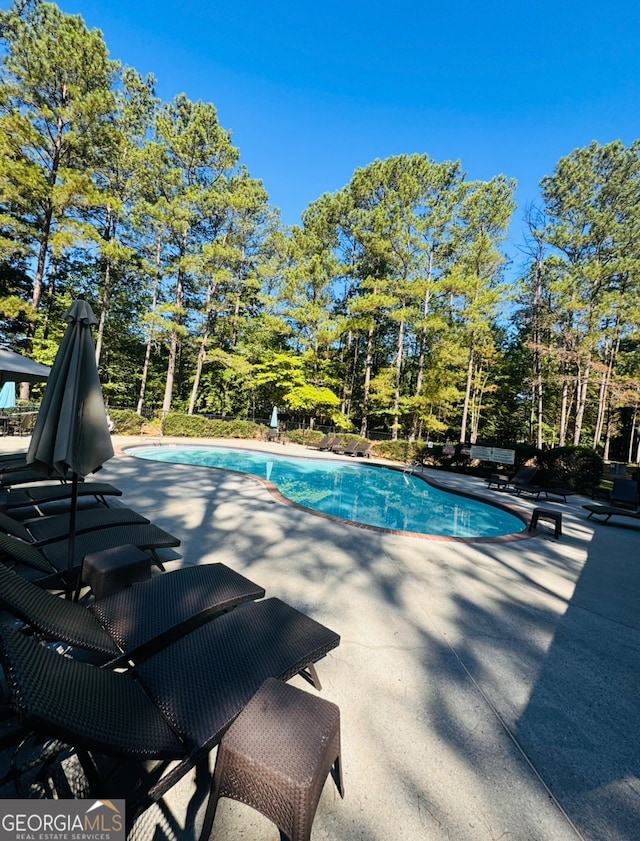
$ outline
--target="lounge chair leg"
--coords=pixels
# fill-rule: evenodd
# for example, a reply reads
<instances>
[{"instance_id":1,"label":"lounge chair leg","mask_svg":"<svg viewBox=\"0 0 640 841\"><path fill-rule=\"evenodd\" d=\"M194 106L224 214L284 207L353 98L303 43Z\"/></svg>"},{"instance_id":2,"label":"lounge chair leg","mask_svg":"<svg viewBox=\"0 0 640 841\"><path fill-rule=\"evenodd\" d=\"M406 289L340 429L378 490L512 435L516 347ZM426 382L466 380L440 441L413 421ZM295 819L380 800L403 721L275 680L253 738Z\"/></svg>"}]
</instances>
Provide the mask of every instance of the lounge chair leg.
<instances>
[{"instance_id":1,"label":"lounge chair leg","mask_svg":"<svg viewBox=\"0 0 640 841\"><path fill-rule=\"evenodd\" d=\"M199 841L207 841L210 837L215 816L217 810L218 798L214 788L215 784L215 780L214 779L208 800L207 806L199 839Z\"/></svg>"},{"instance_id":2,"label":"lounge chair leg","mask_svg":"<svg viewBox=\"0 0 640 841\"><path fill-rule=\"evenodd\" d=\"M337 789L341 797L344 799L344 789L342 769L342 764L341 757L342 756L338 755L334 764L331 770L331 774Z\"/></svg>"},{"instance_id":3,"label":"lounge chair leg","mask_svg":"<svg viewBox=\"0 0 640 841\"><path fill-rule=\"evenodd\" d=\"M322 689L321 683L316 669L314 664L312 663L306 667L299 672L302 677L319 691Z\"/></svg>"}]
</instances>

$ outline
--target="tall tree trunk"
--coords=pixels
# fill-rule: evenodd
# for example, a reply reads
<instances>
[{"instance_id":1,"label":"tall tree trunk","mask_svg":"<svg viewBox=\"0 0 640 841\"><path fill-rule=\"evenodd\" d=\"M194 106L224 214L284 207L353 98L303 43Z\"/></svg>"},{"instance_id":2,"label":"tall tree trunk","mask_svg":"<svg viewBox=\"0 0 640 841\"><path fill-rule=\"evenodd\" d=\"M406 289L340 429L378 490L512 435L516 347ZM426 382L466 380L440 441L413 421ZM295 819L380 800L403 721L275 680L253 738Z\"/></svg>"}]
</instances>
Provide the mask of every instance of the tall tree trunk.
<instances>
[{"instance_id":1,"label":"tall tree trunk","mask_svg":"<svg viewBox=\"0 0 640 841\"><path fill-rule=\"evenodd\" d=\"M178 272L178 278L176 292L176 307L175 324L171 332L165 389L162 408L162 412L163 418L167 416L170 411L171 407L175 374L180 343L178 333L178 327L181 321L181 312L183 304L184 293L183 276L181 268Z\"/></svg>"},{"instance_id":2,"label":"tall tree trunk","mask_svg":"<svg viewBox=\"0 0 640 841\"><path fill-rule=\"evenodd\" d=\"M175 372L177 365L177 361L179 345L177 330L173 329L171 335L169 349L169 356L167 366L167 371L164 398L163 397L162 413L164 419L169 413L171 408L173 389L175 377Z\"/></svg>"},{"instance_id":3,"label":"tall tree trunk","mask_svg":"<svg viewBox=\"0 0 640 841\"><path fill-rule=\"evenodd\" d=\"M188 410L188 415L193 415L194 413L197 396L204 363L206 356L209 337L209 329L205 328L202 335L196 365L196 370Z\"/></svg>"},{"instance_id":4,"label":"tall tree trunk","mask_svg":"<svg viewBox=\"0 0 640 841\"><path fill-rule=\"evenodd\" d=\"M533 397L536 420L536 442L538 450L542 450L543 442L544 405L543 400L544 392L542 370L542 355L541 351L542 345L541 316L542 288L542 275L539 259L536 263L535 274L534 307L533 342L534 346L533 361Z\"/></svg>"},{"instance_id":5,"label":"tall tree trunk","mask_svg":"<svg viewBox=\"0 0 640 841\"><path fill-rule=\"evenodd\" d=\"M608 415L606 426L606 431L604 449L603 453L603 457L605 460L609 460L610 445L611 441L612 427L612 419L610 414Z\"/></svg>"},{"instance_id":6,"label":"tall tree trunk","mask_svg":"<svg viewBox=\"0 0 640 841\"><path fill-rule=\"evenodd\" d=\"M585 363L584 370L581 371L579 366L576 387L576 406L575 423L573 441L574 446L578 446L580 442L584 413L586 404L587 392L590 377L591 367L590 360Z\"/></svg>"},{"instance_id":7,"label":"tall tree trunk","mask_svg":"<svg viewBox=\"0 0 640 841\"><path fill-rule=\"evenodd\" d=\"M637 419L638 407L636 403L633 412L631 429L630 433L628 450L627 455L627 461L630 463L634 461L633 455L635 438L637 429Z\"/></svg>"},{"instance_id":8,"label":"tall tree trunk","mask_svg":"<svg viewBox=\"0 0 640 841\"><path fill-rule=\"evenodd\" d=\"M344 364L345 370L345 374L341 389L341 413L346 416L350 413L351 401L353 391L353 376L355 363L351 364L351 358L350 351L352 344L355 344L353 335L350 330L347 335L346 345L344 351L341 355L341 360Z\"/></svg>"},{"instance_id":9,"label":"tall tree trunk","mask_svg":"<svg viewBox=\"0 0 640 841\"><path fill-rule=\"evenodd\" d=\"M426 361L426 347L427 339L426 320L429 314L431 293L428 288L424 295L422 312L423 322L419 338L419 351L417 363L417 371L415 393L415 397L418 399L422 391ZM420 419L420 413L417 411L413 413L411 430L409 436L409 440L413 441L417 439L420 433L421 426ZM429 255L429 263L428 280L431 279L433 260L433 256L431 252Z\"/></svg>"},{"instance_id":10,"label":"tall tree trunk","mask_svg":"<svg viewBox=\"0 0 640 841\"><path fill-rule=\"evenodd\" d=\"M559 446L563 448L566 444L568 423L568 405L569 383L567 378L565 375L562 380L561 399L561 408L559 428Z\"/></svg>"},{"instance_id":11,"label":"tall tree trunk","mask_svg":"<svg viewBox=\"0 0 640 841\"><path fill-rule=\"evenodd\" d=\"M217 286L217 282L209 284L207 290L207 296L205 308L205 326L202 333L196 365L196 370L188 410L188 415L193 415L195 408L203 367L206 356L208 343L211 333L210 327L212 302Z\"/></svg>"},{"instance_id":12,"label":"tall tree trunk","mask_svg":"<svg viewBox=\"0 0 640 841\"><path fill-rule=\"evenodd\" d=\"M603 373L599 392L598 409L596 424L594 434L594 440L593 447L595 450L599 447L606 413L609 402L609 393L610 387L613 377L613 373L619 350L620 339L618 335L609 350L607 366Z\"/></svg>"},{"instance_id":13,"label":"tall tree trunk","mask_svg":"<svg viewBox=\"0 0 640 841\"><path fill-rule=\"evenodd\" d=\"M111 259L107 256L105 263L103 285L100 298L101 313L98 328L96 332L96 364L99 364L105 329L109 310L112 273L111 270ZM106 223L104 229L104 239L111 245L115 238L115 230L116 220L111 208L107 207Z\"/></svg>"},{"instance_id":14,"label":"tall tree trunk","mask_svg":"<svg viewBox=\"0 0 640 841\"><path fill-rule=\"evenodd\" d=\"M375 323L372 321L368 332L365 371L363 387L363 410L360 433L362 437L367 437L368 429L368 416L370 396L370 387L372 372L375 329Z\"/></svg>"},{"instance_id":15,"label":"tall tree trunk","mask_svg":"<svg viewBox=\"0 0 640 841\"><path fill-rule=\"evenodd\" d=\"M174 382L178 356L181 343L178 328L182 325L185 289L185 276L182 268L179 264L176 285L174 326L171 333L165 390L162 409L163 418L167 416L171 408ZM183 258L187 251L186 241L187 237L186 232L183 237L180 258Z\"/></svg>"},{"instance_id":16,"label":"tall tree trunk","mask_svg":"<svg viewBox=\"0 0 640 841\"><path fill-rule=\"evenodd\" d=\"M465 443L467 439L467 428L472 384L474 367L474 352L472 347L469 352L469 356L465 394L461 424L460 439L460 443Z\"/></svg>"},{"instance_id":17,"label":"tall tree trunk","mask_svg":"<svg viewBox=\"0 0 640 841\"><path fill-rule=\"evenodd\" d=\"M471 406L471 428L470 443L474 445L477 441L479 432L479 425L482 413L482 406L484 393L488 377L488 373L483 379L482 368L475 373L474 381L479 385L474 385Z\"/></svg>"},{"instance_id":18,"label":"tall tree trunk","mask_svg":"<svg viewBox=\"0 0 640 841\"><path fill-rule=\"evenodd\" d=\"M400 422L399 410L400 406L401 381L403 358L405 327L405 322L403 318L399 325L395 373L394 411L392 430L392 440L398 440L398 431Z\"/></svg>"},{"instance_id":19,"label":"tall tree trunk","mask_svg":"<svg viewBox=\"0 0 640 841\"><path fill-rule=\"evenodd\" d=\"M153 290L152 311L152 317L147 340L138 402L137 409L137 414L142 415L150 364L154 334L154 317L156 312L160 279L161 241L158 237L156 253L156 264L157 270Z\"/></svg>"}]
</instances>

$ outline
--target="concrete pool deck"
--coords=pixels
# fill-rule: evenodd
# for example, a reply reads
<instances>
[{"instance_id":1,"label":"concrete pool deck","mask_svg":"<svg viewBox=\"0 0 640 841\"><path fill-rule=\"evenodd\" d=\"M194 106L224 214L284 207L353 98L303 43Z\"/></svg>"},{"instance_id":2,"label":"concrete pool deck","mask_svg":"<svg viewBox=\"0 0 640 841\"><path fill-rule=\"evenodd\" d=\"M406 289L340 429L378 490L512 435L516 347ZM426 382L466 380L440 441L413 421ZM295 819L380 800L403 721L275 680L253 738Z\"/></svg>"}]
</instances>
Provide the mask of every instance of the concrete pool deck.
<instances>
[{"instance_id":1,"label":"concrete pool deck","mask_svg":"<svg viewBox=\"0 0 640 841\"><path fill-rule=\"evenodd\" d=\"M495 501L503 499L528 515L538 505L563 512L563 536L555 541L551 524L542 522L531 539L477 543L422 539L352 527L278 502L263 485L250 478L211 469L138 460L119 451L121 446L152 443L149 439L113 437L119 452L98 474L124 491L122 501L181 538L182 563L224 562L341 634L341 645L318 665L323 696L341 707L345 798L342 802L330 781L325 786L312 831L312 840L528 841L632 841L640 838L640 576L637 569L640 522L594 523L580 505L588 500L574 495L566 503L533 501L488 489L483 481L461 475L427 471L438 483ZM202 794L189 777L140 819L133 833L137 841L191 839L202 818ZM222 799L211 839L277 841L276 827L247 807ZM301 446L225 440L205 443L258 447L290 455L319 455ZM26 449L28 439L0 439L1 450Z\"/></svg>"}]
</instances>

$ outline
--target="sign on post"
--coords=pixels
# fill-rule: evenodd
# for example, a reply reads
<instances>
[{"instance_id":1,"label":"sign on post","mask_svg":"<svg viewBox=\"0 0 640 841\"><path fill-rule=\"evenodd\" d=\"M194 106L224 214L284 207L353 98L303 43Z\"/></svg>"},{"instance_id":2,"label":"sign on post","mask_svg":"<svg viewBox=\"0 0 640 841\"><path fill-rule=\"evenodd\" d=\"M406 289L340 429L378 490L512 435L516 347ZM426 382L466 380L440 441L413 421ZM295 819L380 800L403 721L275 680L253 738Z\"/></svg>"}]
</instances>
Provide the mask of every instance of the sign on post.
<instances>
[{"instance_id":1,"label":"sign on post","mask_svg":"<svg viewBox=\"0 0 640 841\"><path fill-rule=\"evenodd\" d=\"M471 458L486 461L490 461L505 464L514 464L515 458L515 450L495 447L488 447L472 445L471 450Z\"/></svg>"}]
</instances>

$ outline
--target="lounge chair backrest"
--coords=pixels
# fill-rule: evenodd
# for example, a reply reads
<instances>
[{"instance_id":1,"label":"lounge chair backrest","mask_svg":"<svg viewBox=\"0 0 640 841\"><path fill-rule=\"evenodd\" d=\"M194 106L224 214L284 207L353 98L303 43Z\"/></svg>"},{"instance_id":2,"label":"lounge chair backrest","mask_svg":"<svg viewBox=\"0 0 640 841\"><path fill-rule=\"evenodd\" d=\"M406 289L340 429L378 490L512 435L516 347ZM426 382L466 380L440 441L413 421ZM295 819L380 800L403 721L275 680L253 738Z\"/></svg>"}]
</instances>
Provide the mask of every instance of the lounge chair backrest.
<instances>
[{"instance_id":1,"label":"lounge chair backrest","mask_svg":"<svg viewBox=\"0 0 640 841\"><path fill-rule=\"evenodd\" d=\"M538 472L538 468L534 466L521 466L516 472L510 481L513 483L522 485L531 483L533 479Z\"/></svg>"},{"instance_id":2,"label":"lounge chair backrest","mask_svg":"<svg viewBox=\"0 0 640 841\"><path fill-rule=\"evenodd\" d=\"M120 650L104 630L101 624L87 607L76 602L63 599L28 581L0 563L0 606L28 625L44 631L48 637L56 639L113 657L119 654Z\"/></svg>"},{"instance_id":3,"label":"lounge chair backrest","mask_svg":"<svg viewBox=\"0 0 640 841\"><path fill-rule=\"evenodd\" d=\"M617 478L619 479L614 479L610 498L612 502L618 502L636 505L640 502L639 497L639 487L638 482L634 480Z\"/></svg>"},{"instance_id":4,"label":"lounge chair backrest","mask_svg":"<svg viewBox=\"0 0 640 841\"><path fill-rule=\"evenodd\" d=\"M33 537L27 529L17 520L3 512L0 512L0 530L6 534L19 538L27 542L33 542Z\"/></svg>"},{"instance_id":5,"label":"lounge chair backrest","mask_svg":"<svg viewBox=\"0 0 640 841\"><path fill-rule=\"evenodd\" d=\"M8 559L10 563L14 563L23 564L44 574L50 574L55 571L52 566L41 552L33 545L26 543L8 535L0 533L0 556Z\"/></svg>"},{"instance_id":6,"label":"lounge chair backrest","mask_svg":"<svg viewBox=\"0 0 640 841\"><path fill-rule=\"evenodd\" d=\"M161 714L157 706L138 682L132 679L129 673L98 668L94 665L64 657L12 628L0 628L1 656L11 691L12 703L25 723L37 729L48 727L57 738L70 737L70 743L99 751L112 756L146 756L150 758L181 758L185 752L185 746ZM74 698L92 699L80 705L81 715Z\"/></svg>"},{"instance_id":7,"label":"lounge chair backrest","mask_svg":"<svg viewBox=\"0 0 640 841\"><path fill-rule=\"evenodd\" d=\"M137 662L217 615L244 602L262 598L265 593L263 588L221 563L184 567L130 586L86 606L57 596L32 583L0 564L0 609L4 609L46 638L63 642L73 647L101 654L106 661L120 664L121 655L126 655L123 660Z\"/></svg>"}]
</instances>

